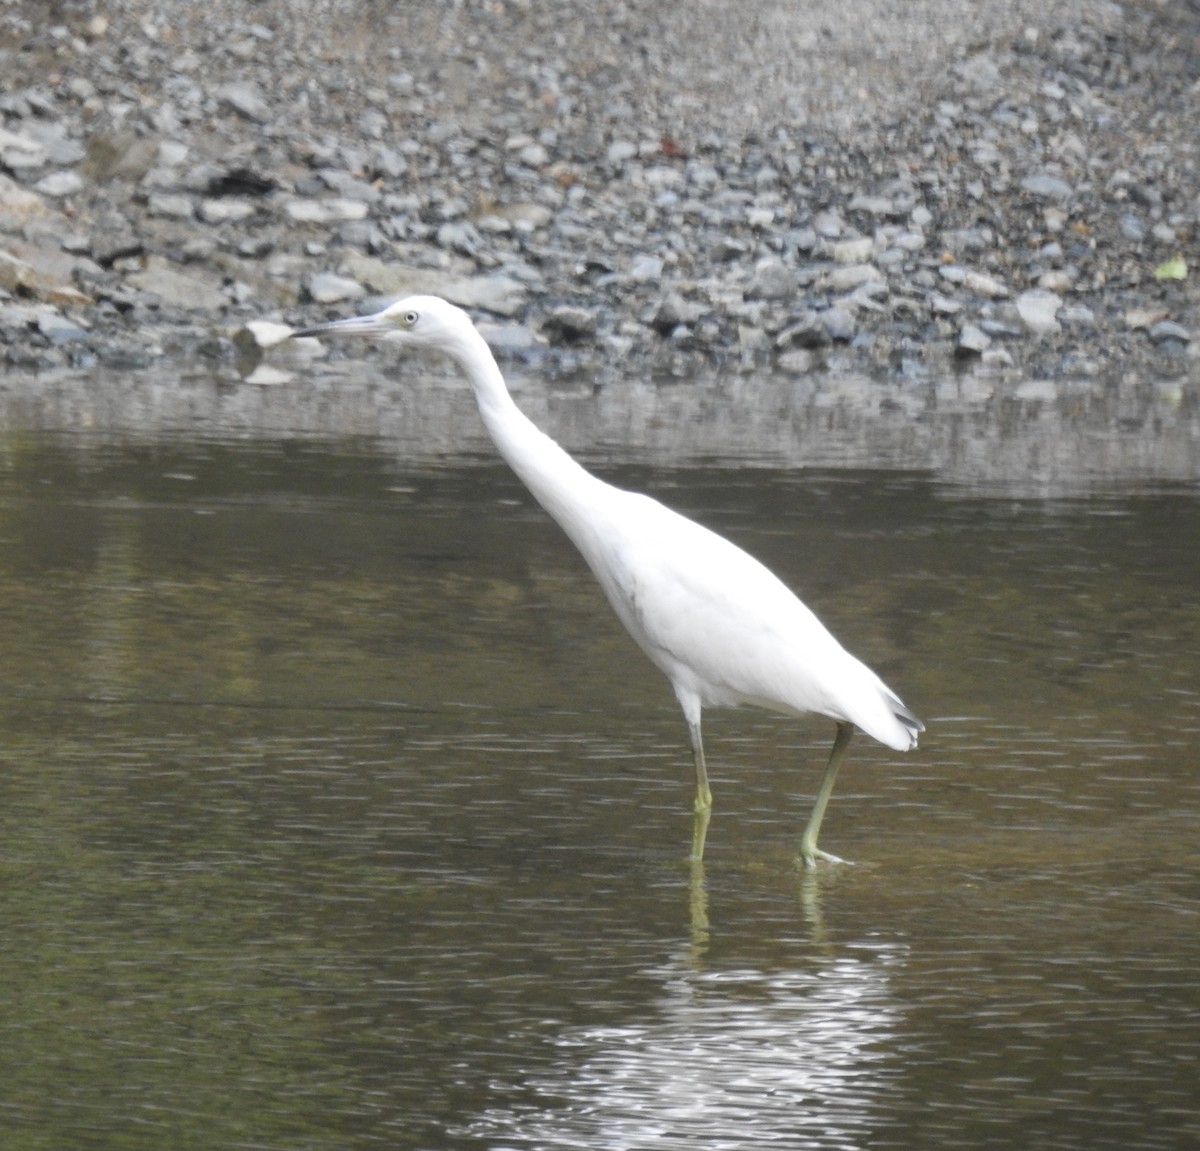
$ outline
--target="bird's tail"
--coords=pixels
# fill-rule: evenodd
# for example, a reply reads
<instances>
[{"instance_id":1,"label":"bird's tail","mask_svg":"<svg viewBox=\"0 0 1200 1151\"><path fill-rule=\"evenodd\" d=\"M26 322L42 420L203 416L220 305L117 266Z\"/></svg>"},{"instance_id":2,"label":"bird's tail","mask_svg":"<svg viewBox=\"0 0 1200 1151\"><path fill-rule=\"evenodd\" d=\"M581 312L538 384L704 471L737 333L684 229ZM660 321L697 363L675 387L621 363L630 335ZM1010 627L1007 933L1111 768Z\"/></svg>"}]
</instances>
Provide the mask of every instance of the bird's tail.
<instances>
[{"instance_id":1,"label":"bird's tail","mask_svg":"<svg viewBox=\"0 0 1200 1151\"><path fill-rule=\"evenodd\" d=\"M900 750L911 750L917 746L919 733L925 730L925 726L907 706L894 694L888 691L887 700L891 707L892 713L902 729L907 733L909 741L906 748Z\"/></svg>"}]
</instances>

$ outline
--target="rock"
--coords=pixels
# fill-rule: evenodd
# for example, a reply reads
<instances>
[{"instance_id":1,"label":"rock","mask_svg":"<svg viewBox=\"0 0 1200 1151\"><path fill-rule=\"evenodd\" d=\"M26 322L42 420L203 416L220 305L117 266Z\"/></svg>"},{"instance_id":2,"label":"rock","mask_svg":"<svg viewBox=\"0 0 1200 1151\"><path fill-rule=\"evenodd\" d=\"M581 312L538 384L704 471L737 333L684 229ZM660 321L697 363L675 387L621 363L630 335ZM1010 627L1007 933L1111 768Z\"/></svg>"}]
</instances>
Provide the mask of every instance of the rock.
<instances>
[{"instance_id":1,"label":"rock","mask_svg":"<svg viewBox=\"0 0 1200 1151\"><path fill-rule=\"evenodd\" d=\"M1072 290L1074 279L1071 274L1063 270L1053 269L1041 274L1038 279L1038 287L1044 290L1061 294Z\"/></svg>"},{"instance_id":2,"label":"rock","mask_svg":"<svg viewBox=\"0 0 1200 1151\"><path fill-rule=\"evenodd\" d=\"M544 322L542 328L553 344L567 344L590 338L595 335L597 328L597 321L594 313L585 308L571 305L560 305L551 311Z\"/></svg>"},{"instance_id":3,"label":"rock","mask_svg":"<svg viewBox=\"0 0 1200 1151\"><path fill-rule=\"evenodd\" d=\"M795 294L797 286L794 272L777 256L767 256L756 263L751 281L746 290L748 298L772 300L781 300L790 298Z\"/></svg>"},{"instance_id":4,"label":"rock","mask_svg":"<svg viewBox=\"0 0 1200 1151\"><path fill-rule=\"evenodd\" d=\"M1123 21L1114 7L1075 0L1016 13L984 0L978 32L916 12L914 37L897 41L882 22L859 23L847 39L851 9L831 8L815 53L785 21L736 51L718 51L739 19L732 8L667 48L663 22L642 5L623 6L619 29L599 25L594 6L507 5L511 18L471 27L461 4L441 15L456 52L407 51L429 28L417 5L388 5L387 35L354 39L341 4L320 0L212 0L189 9L152 0L119 0L90 17L68 2L53 20L35 20L31 4L0 5L4 74L0 104L0 275L26 303L95 295L102 307L70 317L88 334L70 341L137 358L146 346L182 346L206 326L237 327L250 304L268 314L294 307L306 284L345 302L339 277L387 299L413 290L444 294L506 321L514 352L578 365L581 338L598 373L663 370L686 378L718 363L742 371L816 366L812 350L839 344L834 368L906 373L950 350L1043 373L1162 365L1200 316L1193 280L1156 278L1158 267L1200 231L1200 206L1191 177L1195 93L1183 36L1163 34L1170 4L1144 5ZM1038 305L1026 288L1072 301ZM1147 147L1115 149L1112 140L1136 137ZM1077 347L1054 343L1059 324ZM1155 337L1128 340L1129 323ZM1200 369L1199 355L1171 368Z\"/></svg>"},{"instance_id":5,"label":"rock","mask_svg":"<svg viewBox=\"0 0 1200 1151\"><path fill-rule=\"evenodd\" d=\"M5 174L0 173L0 230L5 232L15 229L24 229L40 221L44 223L52 214L52 209L48 207L43 197L22 187Z\"/></svg>"},{"instance_id":6,"label":"rock","mask_svg":"<svg viewBox=\"0 0 1200 1151\"><path fill-rule=\"evenodd\" d=\"M73 195L82 190L84 186L84 180L74 171L51 172L34 185L36 191L51 197L63 197Z\"/></svg>"},{"instance_id":7,"label":"rock","mask_svg":"<svg viewBox=\"0 0 1200 1151\"><path fill-rule=\"evenodd\" d=\"M294 329L285 324L256 320L245 324L244 329L250 336L255 346L262 348L269 348L282 343L290 337Z\"/></svg>"},{"instance_id":8,"label":"rock","mask_svg":"<svg viewBox=\"0 0 1200 1151\"><path fill-rule=\"evenodd\" d=\"M35 169L44 166L48 160L47 150L41 143L27 136L12 132L4 128L0 128L0 163L14 173L27 169Z\"/></svg>"},{"instance_id":9,"label":"rock","mask_svg":"<svg viewBox=\"0 0 1200 1151\"><path fill-rule=\"evenodd\" d=\"M72 320L55 311L45 310L37 316L37 329L53 344L61 344L75 342L87 338L89 334L87 330Z\"/></svg>"},{"instance_id":10,"label":"rock","mask_svg":"<svg viewBox=\"0 0 1200 1151\"><path fill-rule=\"evenodd\" d=\"M828 239L835 239L841 235L844 227L840 215L834 210L827 209L820 212L813 218L812 227L819 236Z\"/></svg>"},{"instance_id":11,"label":"rock","mask_svg":"<svg viewBox=\"0 0 1200 1151\"><path fill-rule=\"evenodd\" d=\"M60 304L91 304L93 300L74 286L71 279L78 262L65 256L60 250L29 244L13 244L9 250L0 249L0 290L43 301Z\"/></svg>"},{"instance_id":12,"label":"rock","mask_svg":"<svg viewBox=\"0 0 1200 1151\"><path fill-rule=\"evenodd\" d=\"M847 207L848 211L858 211L874 216L887 216L893 214L894 210L893 201L887 197L866 195L859 193L853 197Z\"/></svg>"},{"instance_id":13,"label":"rock","mask_svg":"<svg viewBox=\"0 0 1200 1151\"><path fill-rule=\"evenodd\" d=\"M443 284L441 294L454 303L465 308L478 308L503 316L514 316L522 311L527 301L528 291L525 285L503 274L497 274L450 280Z\"/></svg>"},{"instance_id":14,"label":"rock","mask_svg":"<svg viewBox=\"0 0 1200 1151\"><path fill-rule=\"evenodd\" d=\"M989 348L992 342L991 338L976 325L966 325L960 330L955 349L964 354L980 355Z\"/></svg>"},{"instance_id":15,"label":"rock","mask_svg":"<svg viewBox=\"0 0 1200 1151\"><path fill-rule=\"evenodd\" d=\"M833 269L826 278L827 286L836 291L845 291L853 289L872 281L882 281L884 277L882 272L872 264L854 264Z\"/></svg>"},{"instance_id":16,"label":"rock","mask_svg":"<svg viewBox=\"0 0 1200 1151\"><path fill-rule=\"evenodd\" d=\"M686 328L696 322L704 312L704 306L698 303L686 301L676 293L668 296L660 302L650 322L652 327L663 337L672 336L682 327Z\"/></svg>"},{"instance_id":17,"label":"rock","mask_svg":"<svg viewBox=\"0 0 1200 1151\"><path fill-rule=\"evenodd\" d=\"M1070 199L1075 193L1074 188L1064 180L1048 172L1037 172L1029 175L1022 179L1020 185L1021 189L1031 195L1041 198L1062 201Z\"/></svg>"},{"instance_id":18,"label":"rock","mask_svg":"<svg viewBox=\"0 0 1200 1151\"><path fill-rule=\"evenodd\" d=\"M778 333L775 340L776 347L783 349L794 347L811 349L824 346L830 342L830 333L820 314L814 310L808 309L796 316L788 326Z\"/></svg>"},{"instance_id":19,"label":"rock","mask_svg":"<svg viewBox=\"0 0 1200 1151\"><path fill-rule=\"evenodd\" d=\"M844 343L848 343L854 339L858 331L858 323L854 311L848 308L835 305L820 314L821 322L831 341Z\"/></svg>"},{"instance_id":20,"label":"rock","mask_svg":"<svg viewBox=\"0 0 1200 1151\"><path fill-rule=\"evenodd\" d=\"M497 209L492 217L503 220L519 233L528 234L545 227L553 220L554 212L545 205L529 202L517 202Z\"/></svg>"},{"instance_id":21,"label":"rock","mask_svg":"<svg viewBox=\"0 0 1200 1151\"><path fill-rule=\"evenodd\" d=\"M525 359L532 358L532 354L544 349L545 345L535 332L524 325L511 323L497 324L481 321L476 325L491 349L497 354Z\"/></svg>"},{"instance_id":22,"label":"rock","mask_svg":"<svg viewBox=\"0 0 1200 1151\"><path fill-rule=\"evenodd\" d=\"M816 357L811 350L804 348L792 348L779 356L776 362L778 368L786 373L794 375L802 375L810 373L816 365Z\"/></svg>"},{"instance_id":23,"label":"rock","mask_svg":"<svg viewBox=\"0 0 1200 1151\"><path fill-rule=\"evenodd\" d=\"M440 247L473 256L483 247L483 238L477 228L467 221L451 221L441 225L437 230L436 239Z\"/></svg>"},{"instance_id":24,"label":"rock","mask_svg":"<svg viewBox=\"0 0 1200 1151\"><path fill-rule=\"evenodd\" d=\"M218 87L215 94L221 103L231 108L240 116L255 123L264 123L271 119L272 108L261 89L254 83L235 82Z\"/></svg>"},{"instance_id":25,"label":"rock","mask_svg":"<svg viewBox=\"0 0 1200 1151\"><path fill-rule=\"evenodd\" d=\"M305 199L288 201L283 206L283 210L290 219L297 222L327 225L332 223L365 219L369 211L368 205L361 201L342 199L330 199L324 200Z\"/></svg>"},{"instance_id":26,"label":"rock","mask_svg":"<svg viewBox=\"0 0 1200 1151\"><path fill-rule=\"evenodd\" d=\"M226 198L209 198L201 201L199 208L199 217L209 224L218 224L242 221L254 215L258 210L255 204L246 200Z\"/></svg>"},{"instance_id":27,"label":"rock","mask_svg":"<svg viewBox=\"0 0 1200 1151\"><path fill-rule=\"evenodd\" d=\"M148 197L147 210L152 215L184 220L191 219L195 211L195 205L191 196L184 194L160 193L153 193Z\"/></svg>"},{"instance_id":28,"label":"rock","mask_svg":"<svg viewBox=\"0 0 1200 1151\"><path fill-rule=\"evenodd\" d=\"M835 262L842 265L852 265L861 264L869 260L874 250L874 241L869 237L856 237L835 242L832 247L832 255Z\"/></svg>"},{"instance_id":29,"label":"rock","mask_svg":"<svg viewBox=\"0 0 1200 1151\"><path fill-rule=\"evenodd\" d=\"M1169 312L1162 308L1147 308L1135 307L1126 311L1124 315L1124 321L1127 327L1133 330L1148 329L1158 323L1167 319Z\"/></svg>"},{"instance_id":30,"label":"rock","mask_svg":"<svg viewBox=\"0 0 1200 1151\"><path fill-rule=\"evenodd\" d=\"M940 275L947 281L958 285L971 294L992 299L1004 298L1009 294L1007 286L997 279L987 274L965 268L960 265L954 264L943 266L940 270Z\"/></svg>"},{"instance_id":31,"label":"rock","mask_svg":"<svg viewBox=\"0 0 1200 1151\"><path fill-rule=\"evenodd\" d=\"M330 272L323 272L312 275L306 283L306 291L309 298L317 303L328 304L361 298L367 294L363 286L353 279Z\"/></svg>"},{"instance_id":32,"label":"rock","mask_svg":"<svg viewBox=\"0 0 1200 1151\"><path fill-rule=\"evenodd\" d=\"M1016 307L1021 319L1027 328L1036 335L1057 334L1062 329L1056 317L1063 303L1062 299L1057 293L1040 289L1033 289L1021 293L1016 300Z\"/></svg>"},{"instance_id":33,"label":"rock","mask_svg":"<svg viewBox=\"0 0 1200 1151\"><path fill-rule=\"evenodd\" d=\"M1148 335L1155 344L1161 344L1171 341L1177 341L1185 344L1191 342L1191 335L1189 329L1172 320L1161 320L1149 326Z\"/></svg>"},{"instance_id":34,"label":"rock","mask_svg":"<svg viewBox=\"0 0 1200 1151\"><path fill-rule=\"evenodd\" d=\"M638 147L636 143L626 140L616 140L609 146L606 156L607 162L614 167L620 165L638 156Z\"/></svg>"},{"instance_id":35,"label":"rock","mask_svg":"<svg viewBox=\"0 0 1200 1151\"><path fill-rule=\"evenodd\" d=\"M150 256L144 269L127 277L127 282L145 295L155 297L158 303L174 309L217 312L226 304L227 298L219 281L205 274L179 271L161 257Z\"/></svg>"},{"instance_id":36,"label":"rock","mask_svg":"<svg viewBox=\"0 0 1200 1151\"><path fill-rule=\"evenodd\" d=\"M657 281L661 278L665 265L662 259L654 256L644 255L637 258L630 267L628 275L631 280L639 282Z\"/></svg>"}]
</instances>

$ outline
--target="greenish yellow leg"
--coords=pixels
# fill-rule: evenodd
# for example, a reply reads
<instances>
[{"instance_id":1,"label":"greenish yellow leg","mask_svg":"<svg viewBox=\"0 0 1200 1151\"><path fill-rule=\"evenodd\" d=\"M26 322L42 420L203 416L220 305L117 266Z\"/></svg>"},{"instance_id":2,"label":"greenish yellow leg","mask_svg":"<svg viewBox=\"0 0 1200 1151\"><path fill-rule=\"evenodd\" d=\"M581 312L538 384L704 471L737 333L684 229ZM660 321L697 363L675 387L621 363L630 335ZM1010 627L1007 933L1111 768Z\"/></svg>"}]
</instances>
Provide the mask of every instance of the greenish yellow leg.
<instances>
[{"instance_id":1,"label":"greenish yellow leg","mask_svg":"<svg viewBox=\"0 0 1200 1151\"><path fill-rule=\"evenodd\" d=\"M800 842L799 856L806 866L815 866L818 860L837 863L845 862L838 857L817 848L818 836L827 806L833 790L837 773L854 731L853 724L839 721L833 746L811 815Z\"/></svg>"},{"instance_id":2,"label":"greenish yellow leg","mask_svg":"<svg viewBox=\"0 0 1200 1151\"><path fill-rule=\"evenodd\" d=\"M692 860L697 861L702 860L712 807L712 793L709 785L699 724L689 722L688 727L693 753L697 785L694 806L695 815L693 833Z\"/></svg>"}]
</instances>

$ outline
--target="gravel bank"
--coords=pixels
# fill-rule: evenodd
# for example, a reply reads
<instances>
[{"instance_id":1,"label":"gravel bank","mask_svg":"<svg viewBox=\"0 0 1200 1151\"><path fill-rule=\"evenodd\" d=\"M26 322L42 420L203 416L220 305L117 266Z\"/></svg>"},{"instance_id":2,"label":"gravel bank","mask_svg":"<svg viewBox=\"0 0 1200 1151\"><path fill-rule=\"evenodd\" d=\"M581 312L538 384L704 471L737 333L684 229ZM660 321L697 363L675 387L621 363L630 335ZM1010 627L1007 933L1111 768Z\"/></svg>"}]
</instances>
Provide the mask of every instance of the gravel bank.
<instances>
[{"instance_id":1,"label":"gravel bank","mask_svg":"<svg viewBox=\"0 0 1200 1151\"><path fill-rule=\"evenodd\" d=\"M0 11L0 345L14 368L151 364L159 357L234 357L237 331L252 318L300 322L364 309L378 298L418 289L445 295L477 311L501 354L561 373L822 370L921 375L953 364L1042 375L1192 374L1200 357L1200 170L1200 4L1193 0L1010 2L827 0L673 6L648 1L385 3L380 0L213 0L201 6L145 0L85 3L8 0Z\"/></svg>"}]
</instances>

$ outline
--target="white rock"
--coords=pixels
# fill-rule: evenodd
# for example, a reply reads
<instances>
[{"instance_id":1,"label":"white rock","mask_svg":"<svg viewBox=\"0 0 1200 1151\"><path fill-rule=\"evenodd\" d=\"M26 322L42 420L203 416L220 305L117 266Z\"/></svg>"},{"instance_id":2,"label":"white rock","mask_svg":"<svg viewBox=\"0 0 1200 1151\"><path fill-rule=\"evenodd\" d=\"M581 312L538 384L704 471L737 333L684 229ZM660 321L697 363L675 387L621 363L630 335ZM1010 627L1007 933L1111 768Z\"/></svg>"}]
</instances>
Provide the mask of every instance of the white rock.
<instances>
[{"instance_id":1,"label":"white rock","mask_svg":"<svg viewBox=\"0 0 1200 1151\"><path fill-rule=\"evenodd\" d=\"M270 321L256 320L245 323L245 330L251 334L257 347L266 348L273 347L287 340L292 333L293 329L287 325Z\"/></svg>"},{"instance_id":2,"label":"white rock","mask_svg":"<svg viewBox=\"0 0 1200 1151\"><path fill-rule=\"evenodd\" d=\"M83 179L73 170L51 172L34 185L36 191L48 196L57 197L72 195L81 190L84 185Z\"/></svg>"},{"instance_id":3,"label":"white rock","mask_svg":"<svg viewBox=\"0 0 1200 1151\"><path fill-rule=\"evenodd\" d=\"M527 287L513 278L502 274L493 274L449 281L444 286L442 294L453 303L465 308L478 308L503 316L514 316L524 308L527 298Z\"/></svg>"},{"instance_id":4,"label":"white rock","mask_svg":"<svg viewBox=\"0 0 1200 1151\"><path fill-rule=\"evenodd\" d=\"M847 265L861 264L870 259L874 248L874 241L869 237L858 237L835 242L832 247L833 260L838 264Z\"/></svg>"},{"instance_id":5,"label":"white rock","mask_svg":"<svg viewBox=\"0 0 1200 1151\"><path fill-rule=\"evenodd\" d=\"M882 272L872 264L866 263L859 263L833 269L827 276L827 282L830 288L839 291L847 291L858 287L870 281L881 281L884 277Z\"/></svg>"},{"instance_id":6,"label":"white rock","mask_svg":"<svg viewBox=\"0 0 1200 1151\"><path fill-rule=\"evenodd\" d=\"M366 218L370 208L365 202L346 199L330 199L324 200L302 199L289 201L284 204L284 211L290 219L298 222L322 224L360 220Z\"/></svg>"},{"instance_id":7,"label":"white rock","mask_svg":"<svg viewBox=\"0 0 1200 1151\"><path fill-rule=\"evenodd\" d=\"M47 162L48 157L46 148L36 140L0 128L0 161L10 169L33 168L40 167Z\"/></svg>"},{"instance_id":8,"label":"white rock","mask_svg":"<svg viewBox=\"0 0 1200 1151\"><path fill-rule=\"evenodd\" d=\"M967 271L961 281L962 287L971 293L989 298L1003 298L1009 296L1009 288L999 280L987 274L975 271Z\"/></svg>"},{"instance_id":9,"label":"white rock","mask_svg":"<svg viewBox=\"0 0 1200 1151\"><path fill-rule=\"evenodd\" d=\"M329 272L321 272L313 275L308 281L307 288L309 296L316 302L326 304L360 298L366 294L365 289L355 280Z\"/></svg>"},{"instance_id":10,"label":"white rock","mask_svg":"<svg viewBox=\"0 0 1200 1151\"><path fill-rule=\"evenodd\" d=\"M637 156L638 152L638 147L636 143L625 140L619 140L613 142L609 147L607 153L607 159L609 163L615 165L620 164Z\"/></svg>"},{"instance_id":11,"label":"white rock","mask_svg":"<svg viewBox=\"0 0 1200 1151\"><path fill-rule=\"evenodd\" d=\"M203 200L199 210L201 218L211 224L241 221L253 215L256 209L254 204L244 200L225 198L212 198Z\"/></svg>"},{"instance_id":12,"label":"white rock","mask_svg":"<svg viewBox=\"0 0 1200 1151\"><path fill-rule=\"evenodd\" d=\"M1021 319L1029 330L1036 334L1053 334L1062 330L1056 316L1063 303L1062 297L1056 293L1042 289L1032 289L1020 294L1016 300L1016 306Z\"/></svg>"}]
</instances>

